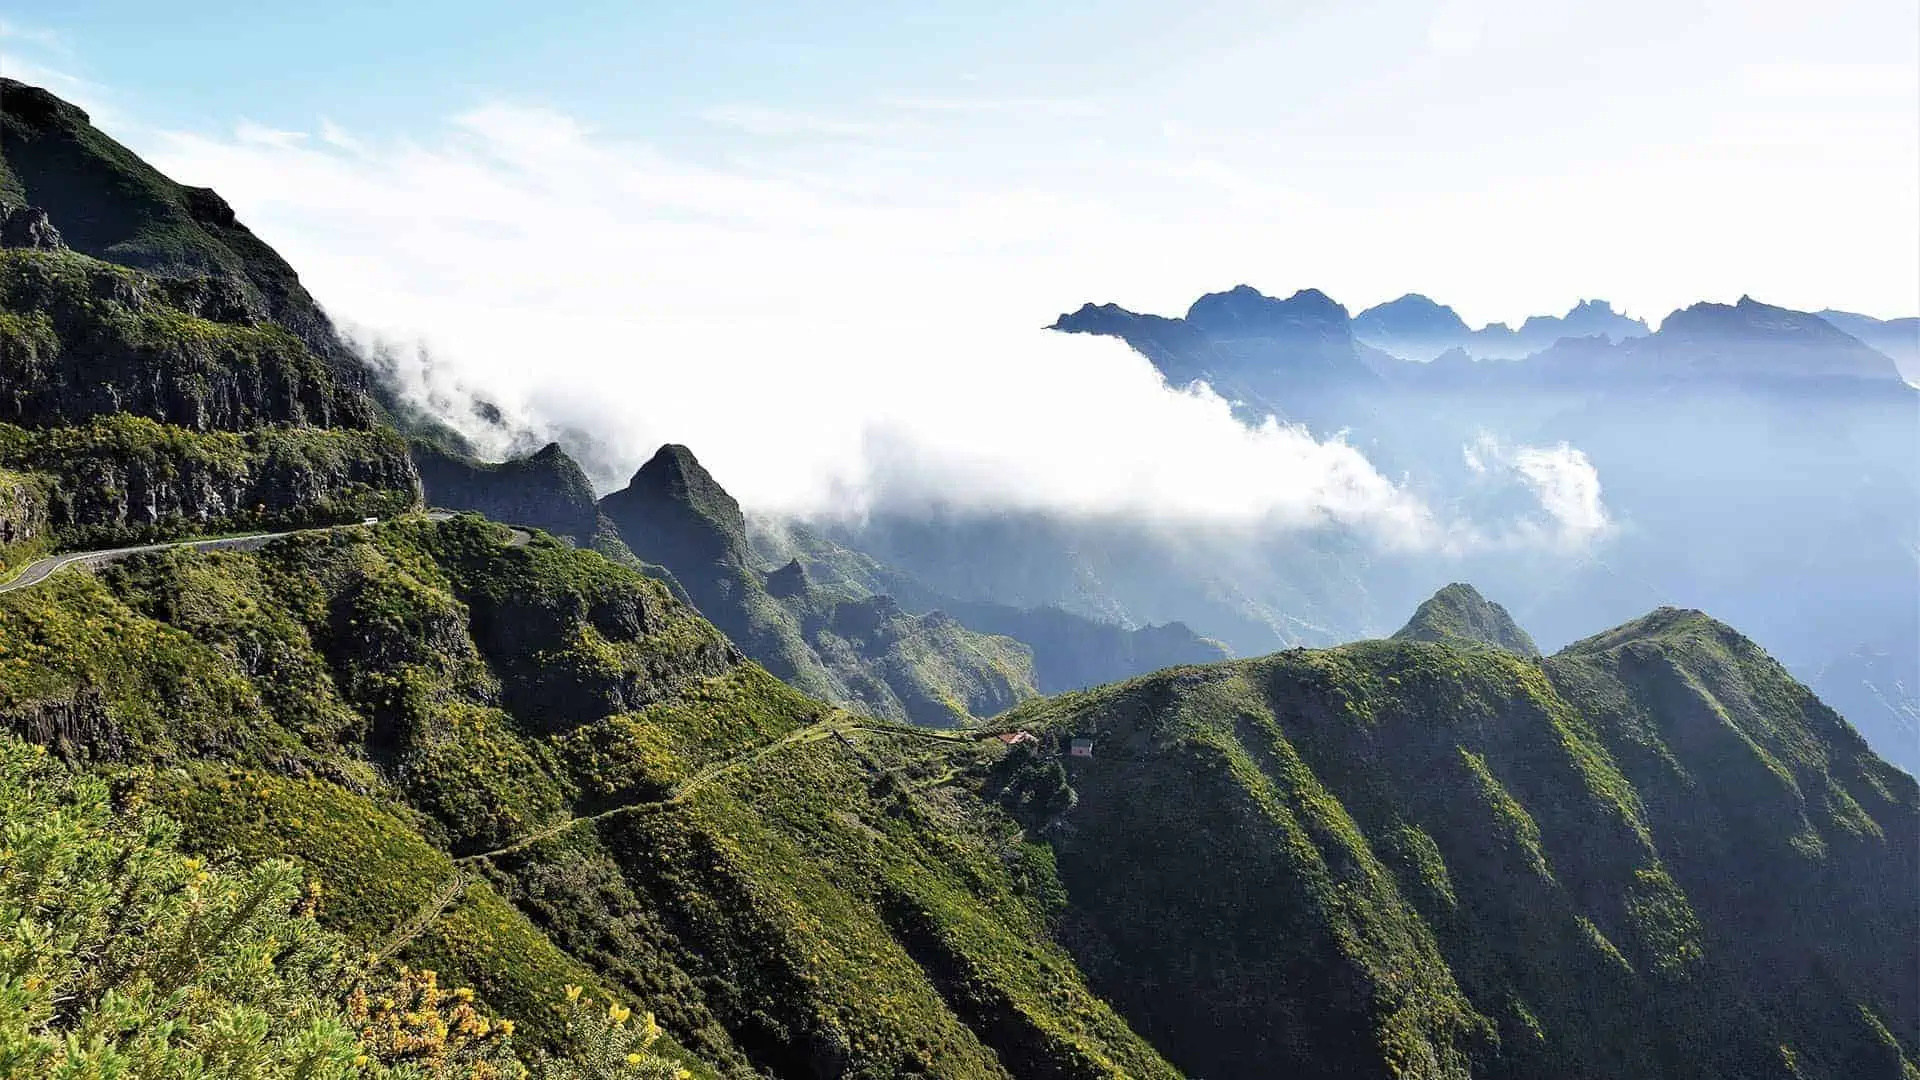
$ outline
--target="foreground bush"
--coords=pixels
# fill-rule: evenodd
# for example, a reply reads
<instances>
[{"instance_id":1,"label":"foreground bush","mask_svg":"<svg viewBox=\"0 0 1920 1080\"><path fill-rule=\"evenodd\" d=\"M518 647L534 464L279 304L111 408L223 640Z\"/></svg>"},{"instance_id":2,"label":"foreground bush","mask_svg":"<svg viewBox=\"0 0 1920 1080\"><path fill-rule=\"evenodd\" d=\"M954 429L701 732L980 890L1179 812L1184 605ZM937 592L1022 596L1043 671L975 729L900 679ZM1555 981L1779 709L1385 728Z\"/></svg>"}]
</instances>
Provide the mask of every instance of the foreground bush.
<instances>
[{"instance_id":1,"label":"foreground bush","mask_svg":"<svg viewBox=\"0 0 1920 1080\"><path fill-rule=\"evenodd\" d=\"M325 1080L348 1077L573 1080L672 1080L686 1073L652 1053L659 1029L615 1001L592 1007L576 987L564 1003L569 1040L557 1052L534 1051L524 1063L511 1046L515 1023L483 1014L469 989L443 990L432 971L371 971L351 957L344 939L321 928L313 917L321 890L285 860L231 868L182 853L175 824L135 806L116 812L101 781L73 774L39 747L0 736L0 1078Z\"/></svg>"}]
</instances>

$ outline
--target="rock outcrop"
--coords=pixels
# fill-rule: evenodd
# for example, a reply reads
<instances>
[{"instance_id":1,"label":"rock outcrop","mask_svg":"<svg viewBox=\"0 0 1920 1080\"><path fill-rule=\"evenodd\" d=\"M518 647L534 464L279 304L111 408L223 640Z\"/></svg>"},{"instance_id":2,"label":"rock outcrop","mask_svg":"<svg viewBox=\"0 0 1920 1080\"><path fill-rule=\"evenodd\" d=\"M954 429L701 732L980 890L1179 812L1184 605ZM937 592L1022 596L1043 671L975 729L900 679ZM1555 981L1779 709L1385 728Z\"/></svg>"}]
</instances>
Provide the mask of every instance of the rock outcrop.
<instances>
[{"instance_id":1,"label":"rock outcrop","mask_svg":"<svg viewBox=\"0 0 1920 1080\"><path fill-rule=\"evenodd\" d=\"M44 210L37 207L27 207L0 202L0 247L46 250L60 250L66 246Z\"/></svg>"},{"instance_id":2,"label":"rock outcrop","mask_svg":"<svg viewBox=\"0 0 1920 1080\"><path fill-rule=\"evenodd\" d=\"M540 528L583 545L590 543L599 524L595 493L583 469L556 443L549 443L533 454L494 464L456 455L416 439L410 446L427 503L435 507L478 512L494 520Z\"/></svg>"}]
</instances>

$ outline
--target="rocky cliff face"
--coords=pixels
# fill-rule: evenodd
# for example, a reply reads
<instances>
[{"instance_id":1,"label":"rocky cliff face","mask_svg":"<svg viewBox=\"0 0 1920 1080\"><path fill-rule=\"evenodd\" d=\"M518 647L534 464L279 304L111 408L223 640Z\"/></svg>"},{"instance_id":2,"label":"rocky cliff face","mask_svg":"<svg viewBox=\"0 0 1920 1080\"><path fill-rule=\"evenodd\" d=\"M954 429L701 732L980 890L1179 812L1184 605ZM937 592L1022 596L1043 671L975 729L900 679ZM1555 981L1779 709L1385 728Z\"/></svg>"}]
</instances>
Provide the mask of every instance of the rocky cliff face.
<instances>
[{"instance_id":1,"label":"rocky cliff face","mask_svg":"<svg viewBox=\"0 0 1920 1080\"><path fill-rule=\"evenodd\" d=\"M64 241L43 209L18 205L0 201L0 247L45 250L60 250L65 248Z\"/></svg>"},{"instance_id":2,"label":"rocky cliff face","mask_svg":"<svg viewBox=\"0 0 1920 1080\"><path fill-rule=\"evenodd\" d=\"M46 497L46 526L54 545L75 546L227 529L318 524L393 513L418 504L419 478L368 389L368 370L343 347L331 325L284 261L235 219L231 208L212 191L177 185L93 127L84 112L38 88L0 79L0 467L33 473Z\"/></svg>"},{"instance_id":3,"label":"rocky cliff face","mask_svg":"<svg viewBox=\"0 0 1920 1080\"><path fill-rule=\"evenodd\" d=\"M582 545L592 542L599 519L595 493L583 470L554 442L533 454L498 463L487 463L451 454L439 448L416 440L410 447L427 502L432 506L478 512L491 519L544 529Z\"/></svg>"},{"instance_id":4,"label":"rocky cliff face","mask_svg":"<svg viewBox=\"0 0 1920 1080\"><path fill-rule=\"evenodd\" d=\"M399 437L376 425L371 400L336 378L330 365L219 278L158 278L66 251L0 249L0 467L36 474L45 497L49 542L69 547L127 542L198 532L325 523L398 512L418 503L418 480Z\"/></svg>"},{"instance_id":5,"label":"rocky cliff face","mask_svg":"<svg viewBox=\"0 0 1920 1080\"><path fill-rule=\"evenodd\" d=\"M128 413L195 430L237 431L265 424L367 428L375 421L371 399L338 381L332 367L291 334L247 305L247 298L221 279L160 279L71 253L6 249L0 257L0 422L40 426L80 423L97 416Z\"/></svg>"},{"instance_id":6,"label":"rocky cliff face","mask_svg":"<svg viewBox=\"0 0 1920 1080\"><path fill-rule=\"evenodd\" d=\"M28 554L39 550L48 543L50 529L46 494L43 481L30 475L0 470L0 571Z\"/></svg>"},{"instance_id":7,"label":"rocky cliff face","mask_svg":"<svg viewBox=\"0 0 1920 1080\"><path fill-rule=\"evenodd\" d=\"M0 461L30 472L43 492L49 537L71 547L108 546L204 532L267 528L294 528L393 515L418 505L418 487L401 438L391 432L268 428L246 433L197 433L123 415L76 427L25 429L0 425Z\"/></svg>"}]
</instances>

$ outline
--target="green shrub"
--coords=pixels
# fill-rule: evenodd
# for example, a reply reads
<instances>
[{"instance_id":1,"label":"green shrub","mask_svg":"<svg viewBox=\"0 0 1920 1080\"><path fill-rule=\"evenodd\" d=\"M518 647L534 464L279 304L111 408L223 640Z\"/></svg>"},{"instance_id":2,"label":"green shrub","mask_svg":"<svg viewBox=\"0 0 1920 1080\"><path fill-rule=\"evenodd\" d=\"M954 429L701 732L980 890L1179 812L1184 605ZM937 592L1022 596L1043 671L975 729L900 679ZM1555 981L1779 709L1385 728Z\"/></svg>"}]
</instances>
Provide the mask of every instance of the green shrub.
<instances>
[{"instance_id":1,"label":"green shrub","mask_svg":"<svg viewBox=\"0 0 1920 1080\"><path fill-rule=\"evenodd\" d=\"M481 1013L470 989L443 990L432 971L401 969L393 976L352 957L346 939L316 921L321 889L286 859L240 864L189 856L180 851L178 826L132 802L117 814L100 779L71 773L38 746L0 737L0 1077L310 1080L364 1076L400 1080L527 1078L541 1080L674 1080L690 1074L654 1053L660 1034L650 1015L629 1026L629 1007L610 999L598 1014L577 1007L580 988L569 988L570 1012L556 1050L534 1052L531 1071L513 1053L514 1022Z\"/></svg>"}]
</instances>

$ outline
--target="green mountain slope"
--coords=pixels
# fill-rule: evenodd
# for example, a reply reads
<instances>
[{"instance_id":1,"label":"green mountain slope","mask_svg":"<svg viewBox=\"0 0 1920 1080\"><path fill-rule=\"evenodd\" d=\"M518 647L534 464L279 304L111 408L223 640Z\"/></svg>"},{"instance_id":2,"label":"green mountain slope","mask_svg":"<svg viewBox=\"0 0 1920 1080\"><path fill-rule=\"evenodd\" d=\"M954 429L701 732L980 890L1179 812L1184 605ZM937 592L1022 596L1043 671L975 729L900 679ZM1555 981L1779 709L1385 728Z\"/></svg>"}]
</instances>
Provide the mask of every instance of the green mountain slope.
<instances>
[{"instance_id":1,"label":"green mountain slope","mask_svg":"<svg viewBox=\"0 0 1920 1080\"><path fill-rule=\"evenodd\" d=\"M1394 639L1439 642L1479 643L1494 646L1526 657L1539 656L1539 651L1532 639L1512 618L1503 606L1485 599L1470 584L1452 583L1421 604L1407 624L1393 635Z\"/></svg>"},{"instance_id":2,"label":"green mountain slope","mask_svg":"<svg viewBox=\"0 0 1920 1080\"><path fill-rule=\"evenodd\" d=\"M1069 902L1062 935L1094 986L1177 1064L1196 1076L1252 1076L1282 1064L1327 1075L1693 1077L1900 1075L1920 1047L1920 792L1746 639L1697 613L1665 610L1538 662L1476 647L1414 641L1373 642L1160 675L1024 707L1005 719L1044 735L1037 763L1072 733L1093 739L1092 758L1064 758L1072 808L1030 822L1051 843Z\"/></svg>"},{"instance_id":3,"label":"green mountain slope","mask_svg":"<svg viewBox=\"0 0 1920 1080\"><path fill-rule=\"evenodd\" d=\"M507 530L473 517L295 537L256 553L165 553L0 597L0 722L171 812L200 849L296 858L324 882L323 923L370 948L395 947L542 1033L543 1004L568 983L601 986L659 1014L681 1050L725 1074L1011 1076L1444 1076L1705 1077L1898 1075L1920 1042L1914 974L1920 971L1920 791L1747 641L1699 614L1663 611L1540 662L1475 645L1385 641L1170 672L1019 707L1006 720L1032 742L891 726L821 705L774 680L653 580L542 535L519 547ZM1091 757L1066 754L1070 736L1091 739Z\"/></svg>"},{"instance_id":4,"label":"green mountain slope","mask_svg":"<svg viewBox=\"0 0 1920 1080\"><path fill-rule=\"evenodd\" d=\"M875 724L803 698L752 664L657 582L541 535L518 547L505 528L467 518L292 537L257 553L155 555L0 597L0 721L170 811L200 848L296 858L324 882L323 922L369 948L394 947L540 1032L565 984L600 985L655 1011L680 1043L727 1074L1173 1076L1171 1069L1094 995L1046 929L1053 884L1043 856L1020 846L1006 821L952 786L951 775L1000 743Z\"/></svg>"},{"instance_id":5,"label":"green mountain slope","mask_svg":"<svg viewBox=\"0 0 1920 1080\"><path fill-rule=\"evenodd\" d=\"M364 391L365 371L346 354L332 326L287 263L234 217L232 209L212 190L176 184L95 127L85 112L40 88L0 78L0 200L43 209L71 248L93 258L166 276L217 278L237 302L280 324Z\"/></svg>"},{"instance_id":6,"label":"green mountain slope","mask_svg":"<svg viewBox=\"0 0 1920 1080\"><path fill-rule=\"evenodd\" d=\"M447 477L502 513L542 517L596 550L470 516L427 520L407 446L285 266L193 190L170 185L51 96L1 87L0 269L0 556L152 536L396 514L377 526L296 534L251 551L164 550L0 593L0 731L49 749L131 821L158 809L180 823L180 843L230 869L285 857L320 885L300 903L352 949L425 966L523 1027L528 1052L559 1042L574 991L658 1014L667 1054L702 1076L1091 1078L1204 1076L1829 1078L1920 1075L1920 790L1748 640L1701 614L1666 609L1545 658L1520 654L1525 634L1465 586L1442 591L1398 639L1190 668L1018 705L993 725L929 730L1032 698L1041 665L1032 648L934 613L914 615L848 580L816 581L804 560L764 573L736 504L684 448L668 446L590 516L561 453L494 471L447 452ZM15 824L51 816L23 795L0 793ZM12 827L0 871L14 890L24 829ZM23 981L0 1009L53 998ZM152 857L181 867L170 834Z\"/></svg>"}]
</instances>

